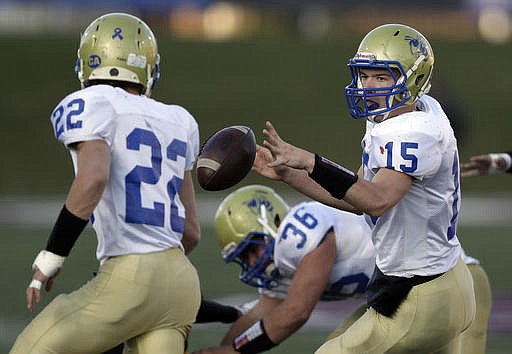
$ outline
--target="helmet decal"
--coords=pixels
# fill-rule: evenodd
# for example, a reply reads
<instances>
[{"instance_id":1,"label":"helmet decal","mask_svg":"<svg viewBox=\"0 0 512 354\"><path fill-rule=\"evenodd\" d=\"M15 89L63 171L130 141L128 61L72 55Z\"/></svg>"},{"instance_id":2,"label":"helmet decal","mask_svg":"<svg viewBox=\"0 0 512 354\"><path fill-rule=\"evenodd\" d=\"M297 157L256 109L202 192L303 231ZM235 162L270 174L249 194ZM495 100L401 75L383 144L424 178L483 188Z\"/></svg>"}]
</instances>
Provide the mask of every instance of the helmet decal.
<instances>
[{"instance_id":1,"label":"helmet decal","mask_svg":"<svg viewBox=\"0 0 512 354\"><path fill-rule=\"evenodd\" d=\"M127 61L127 65L139 68L144 68L146 67L147 59L146 57L141 55L137 55L133 53L130 53L128 56Z\"/></svg>"},{"instance_id":2,"label":"helmet decal","mask_svg":"<svg viewBox=\"0 0 512 354\"><path fill-rule=\"evenodd\" d=\"M255 194L252 198L244 202L244 204L248 207L252 214L254 214L257 218L260 214L261 208L262 205L265 208L268 213L272 214L274 213L274 209L270 201L262 194Z\"/></svg>"},{"instance_id":3,"label":"helmet decal","mask_svg":"<svg viewBox=\"0 0 512 354\"><path fill-rule=\"evenodd\" d=\"M95 68L101 65L101 57L93 54L94 55L89 56L87 63L90 68Z\"/></svg>"},{"instance_id":4,"label":"helmet decal","mask_svg":"<svg viewBox=\"0 0 512 354\"><path fill-rule=\"evenodd\" d=\"M407 35L403 38L408 41L409 41L410 48L411 50L411 54L418 56L422 55L426 56L430 53L428 53L428 49L426 44L421 38L417 37L415 38Z\"/></svg>"},{"instance_id":5,"label":"helmet decal","mask_svg":"<svg viewBox=\"0 0 512 354\"><path fill-rule=\"evenodd\" d=\"M121 35L122 29L118 27L114 29L114 34L112 35L112 39L119 38L121 40L122 40L125 38Z\"/></svg>"}]
</instances>

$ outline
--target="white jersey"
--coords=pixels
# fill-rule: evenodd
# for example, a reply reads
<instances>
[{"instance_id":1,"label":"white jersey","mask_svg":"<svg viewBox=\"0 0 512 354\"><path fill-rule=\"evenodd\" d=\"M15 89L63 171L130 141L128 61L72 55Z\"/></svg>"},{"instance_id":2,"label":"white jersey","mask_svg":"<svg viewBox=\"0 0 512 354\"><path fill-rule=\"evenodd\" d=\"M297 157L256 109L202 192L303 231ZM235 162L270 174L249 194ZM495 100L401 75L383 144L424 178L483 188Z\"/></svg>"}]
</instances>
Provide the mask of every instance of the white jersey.
<instances>
[{"instance_id":1,"label":"white jersey","mask_svg":"<svg viewBox=\"0 0 512 354\"><path fill-rule=\"evenodd\" d=\"M147 97L128 93L122 89L104 85L94 85L69 95L60 102L51 117L56 138L68 147L77 142L100 139L108 144L112 155L110 177L100 201L93 213L91 220L98 237L97 257L101 262L110 256L138 253L148 253L178 247L182 248L181 241L185 219L185 210L178 194L181 189L185 171L192 169L199 151L199 131L195 119L182 107L164 104ZM69 148L76 172L77 152Z\"/></svg>"},{"instance_id":2,"label":"white jersey","mask_svg":"<svg viewBox=\"0 0 512 354\"><path fill-rule=\"evenodd\" d=\"M279 271L278 287L270 289L260 289L260 293L270 297L282 299L286 297L289 285L302 259L317 248L331 228L335 232L337 255L330 275L328 284L322 296L322 300L338 300L364 293L375 268L375 252L371 239L371 231L364 219L364 217L332 208L317 202L303 202L294 207L289 211L279 227L274 250L274 263Z\"/></svg>"},{"instance_id":3,"label":"white jersey","mask_svg":"<svg viewBox=\"0 0 512 354\"><path fill-rule=\"evenodd\" d=\"M365 179L371 181L380 168L388 168L408 174L414 179L411 188L399 203L377 219L367 216L367 220L373 229L373 240L377 253L377 266L386 275L406 277L433 275L443 273L454 267L460 253L460 246L456 233L458 214L460 209L459 164L456 140L448 119L437 101L430 96L423 96L417 104L420 110L400 115L376 124L368 122L366 133L362 141L363 151L363 170Z\"/></svg>"}]
</instances>

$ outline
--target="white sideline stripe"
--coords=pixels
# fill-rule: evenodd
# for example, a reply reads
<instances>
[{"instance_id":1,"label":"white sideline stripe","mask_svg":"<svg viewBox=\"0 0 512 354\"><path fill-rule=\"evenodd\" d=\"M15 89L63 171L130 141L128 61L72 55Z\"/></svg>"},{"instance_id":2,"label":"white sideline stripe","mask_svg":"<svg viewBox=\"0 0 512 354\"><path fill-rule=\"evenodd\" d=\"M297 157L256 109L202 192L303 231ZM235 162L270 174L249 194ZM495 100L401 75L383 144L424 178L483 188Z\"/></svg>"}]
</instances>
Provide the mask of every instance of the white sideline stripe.
<instances>
[{"instance_id":1,"label":"white sideline stripe","mask_svg":"<svg viewBox=\"0 0 512 354\"><path fill-rule=\"evenodd\" d=\"M56 197L46 198L12 197L2 197L0 200L0 225L23 225L36 227L41 226L48 226L53 224L65 200L65 197L60 198ZM487 197L475 196L463 196L459 220L461 225L472 226L512 225L512 195L505 195L501 194L498 196L491 196ZM218 196L210 196L206 193L197 193L197 204L200 218L202 223L206 225L213 225L214 216L217 207L228 192L224 195ZM291 206L305 199L301 195L295 194L283 195L284 198Z\"/></svg>"}]
</instances>

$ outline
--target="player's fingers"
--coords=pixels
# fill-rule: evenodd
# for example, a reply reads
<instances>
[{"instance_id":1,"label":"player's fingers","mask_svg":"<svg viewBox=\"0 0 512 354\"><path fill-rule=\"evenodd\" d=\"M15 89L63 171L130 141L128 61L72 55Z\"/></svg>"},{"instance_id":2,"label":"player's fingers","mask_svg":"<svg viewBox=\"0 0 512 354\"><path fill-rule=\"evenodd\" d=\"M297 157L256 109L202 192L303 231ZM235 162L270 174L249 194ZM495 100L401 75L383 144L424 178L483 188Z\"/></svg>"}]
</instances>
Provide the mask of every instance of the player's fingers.
<instances>
[{"instance_id":1,"label":"player's fingers","mask_svg":"<svg viewBox=\"0 0 512 354\"><path fill-rule=\"evenodd\" d=\"M491 166L492 160L489 156L485 155L480 155L482 156L477 156L470 158L470 163L473 163L474 166L487 167Z\"/></svg>"},{"instance_id":2,"label":"player's fingers","mask_svg":"<svg viewBox=\"0 0 512 354\"><path fill-rule=\"evenodd\" d=\"M477 169L470 169L472 170L468 170L461 173L461 177L466 178L464 177L469 177L481 175L480 171Z\"/></svg>"},{"instance_id":3,"label":"player's fingers","mask_svg":"<svg viewBox=\"0 0 512 354\"><path fill-rule=\"evenodd\" d=\"M270 161L267 165L268 167L273 168L283 165L286 165L286 161L285 161L281 159L277 158L272 161Z\"/></svg>"},{"instance_id":4,"label":"player's fingers","mask_svg":"<svg viewBox=\"0 0 512 354\"><path fill-rule=\"evenodd\" d=\"M491 160L490 156L487 154L483 155L472 156L469 161L482 161Z\"/></svg>"},{"instance_id":5,"label":"player's fingers","mask_svg":"<svg viewBox=\"0 0 512 354\"><path fill-rule=\"evenodd\" d=\"M274 157L277 152L277 150L276 146L272 144L272 143L267 140L264 140L263 143L264 147L269 151L272 157Z\"/></svg>"},{"instance_id":6,"label":"player's fingers","mask_svg":"<svg viewBox=\"0 0 512 354\"><path fill-rule=\"evenodd\" d=\"M34 302L39 303L40 301L40 289L42 285L42 281L33 279L27 288L26 293L27 304L27 308L31 311L33 310Z\"/></svg>"},{"instance_id":7,"label":"player's fingers","mask_svg":"<svg viewBox=\"0 0 512 354\"><path fill-rule=\"evenodd\" d=\"M488 167L483 164L475 161L470 161L472 162L469 162L461 164L461 170L476 170Z\"/></svg>"},{"instance_id":8,"label":"player's fingers","mask_svg":"<svg viewBox=\"0 0 512 354\"><path fill-rule=\"evenodd\" d=\"M264 129L264 135L269 139L271 143L275 145L279 143L281 140L279 135L273 126L270 122L267 122L266 127L268 128Z\"/></svg>"}]
</instances>

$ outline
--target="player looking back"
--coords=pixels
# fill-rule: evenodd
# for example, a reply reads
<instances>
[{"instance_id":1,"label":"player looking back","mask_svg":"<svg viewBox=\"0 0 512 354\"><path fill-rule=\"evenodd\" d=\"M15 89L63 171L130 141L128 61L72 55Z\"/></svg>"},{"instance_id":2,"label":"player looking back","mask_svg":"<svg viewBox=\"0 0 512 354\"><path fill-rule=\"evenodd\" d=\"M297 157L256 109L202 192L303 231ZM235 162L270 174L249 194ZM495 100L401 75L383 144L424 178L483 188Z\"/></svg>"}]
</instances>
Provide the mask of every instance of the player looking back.
<instances>
[{"instance_id":1,"label":"player looking back","mask_svg":"<svg viewBox=\"0 0 512 354\"><path fill-rule=\"evenodd\" d=\"M370 309L342 335L329 341L318 349L317 353L459 353L461 333L469 327L475 315L475 300L470 273L461 259L461 250L456 231L460 204L459 161L456 140L449 122L439 103L433 98L424 94L429 90L434 61L432 49L426 38L415 29L399 24L389 24L375 28L364 37L355 56L348 61L353 81L344 89L349 109L354 118L366 118L366 132L363 139L362 166L357 175L318 155L296 147L282 140L270 122L266 123L264 147L259 147L254 170L267 177L283 180L302 192L323 202L328 194L343 200L364 213L372 229L372 238L377 252L375 273L368 290L368 302Z\"/></svg>"},{"instance_id":2,"label":"player looking back","mask_svg":"<svg viewBox=\"0 0 512 354\"><path fill-rule=\"evenodd\" d=\"M183 354L185 342L200 304L200 292L197 272L185 255L199 241L199 227L191 171L199 150L198 124L183 107L161 103L148 97L159 76L159 59L156 40L150 28L137 17L121 13L113 13L99 17L88 26L81 38L77 64L77 73L83 88L65 97L50 115L56 138L69 149L76 173L64 206L56 222L45 249L39 253L32 265L35 271L27 292L27 303L30 310L40 298L41 285L50 290L74 243L90 219L98 237L97 257L101 264L96 277L74 292L56 297L19 335L10 353L100 353L124 341L133 353L168 353Z\"/></svg>"}]
</instances>

